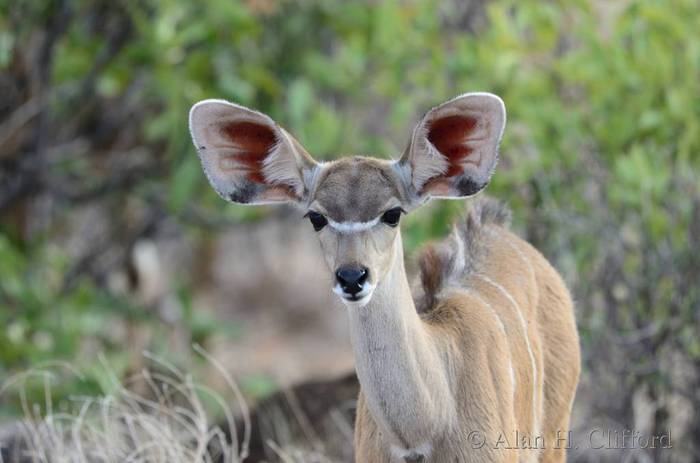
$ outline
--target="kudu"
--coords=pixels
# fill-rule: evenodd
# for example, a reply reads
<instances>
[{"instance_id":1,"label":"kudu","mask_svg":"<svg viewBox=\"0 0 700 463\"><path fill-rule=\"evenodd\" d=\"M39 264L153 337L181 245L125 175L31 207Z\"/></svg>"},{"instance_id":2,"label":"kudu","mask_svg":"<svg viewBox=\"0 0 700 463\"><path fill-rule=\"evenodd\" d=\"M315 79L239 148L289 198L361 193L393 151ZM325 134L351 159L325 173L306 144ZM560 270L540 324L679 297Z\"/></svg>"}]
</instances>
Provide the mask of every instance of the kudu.
<instances>
[{"instance_id":1,"label":"kudu","mask_svg":"<svg viewBox=\"0 0 700 463\"><path fill-rule=\"evenodd\" d=\"M243 204L290 202L302 208L317 233L326 262L335 279L334 290L347 307L360 387L355 432L357 462L491 462L564 461L569 420L580 368L580 352L571 298L559 275L539 252L505 228L508 212L496 202L485 198L475 201L465 219L444 242L427 247L420 259L423 294L413 299L405 270L401 235L397 226L402 216L433 198L462 198L478 194L489 182L498 158L498 147L505 125L505 108L501 99L489 93L467 93L429 110L414 130L405 152L397 162L356 156L325 163L314 161L299 143L267 115L225 101L207 100L196 104L190 111L190 130L206 174L213 187L224 199Z\"/></svg>"}]
</instances>

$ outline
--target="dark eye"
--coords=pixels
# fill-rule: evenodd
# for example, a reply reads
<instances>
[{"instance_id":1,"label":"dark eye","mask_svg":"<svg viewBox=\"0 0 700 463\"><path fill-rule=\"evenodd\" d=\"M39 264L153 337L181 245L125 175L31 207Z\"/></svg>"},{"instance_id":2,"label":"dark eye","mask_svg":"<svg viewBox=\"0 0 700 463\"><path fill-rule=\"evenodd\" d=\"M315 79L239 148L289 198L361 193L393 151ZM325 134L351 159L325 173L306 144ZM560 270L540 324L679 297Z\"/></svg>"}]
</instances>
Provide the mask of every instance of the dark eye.
<instances>
[{"instance_id":1,"label":"dark eye","mask_svg":"<svg viewBox=\"0 0 700 463\"><path fill-rule=\"evenodd\" d=\"M323 215L318 213L314 211L310 211L306 214L312 224L315 231L319 231L327 225L328 221Z\"/></svg>"},{"instance_id":2,"label":"dark eye","mask_svg":"<svg viewBox=\"0 0 700 463\"><path fill-rule=\"evenodd\" d=\"M397 226L399 222L401 215L403 211L400 207L396 207L386 211L381 217L381 221L386 224L393 227Z\"/></svg>"}]
</instances>

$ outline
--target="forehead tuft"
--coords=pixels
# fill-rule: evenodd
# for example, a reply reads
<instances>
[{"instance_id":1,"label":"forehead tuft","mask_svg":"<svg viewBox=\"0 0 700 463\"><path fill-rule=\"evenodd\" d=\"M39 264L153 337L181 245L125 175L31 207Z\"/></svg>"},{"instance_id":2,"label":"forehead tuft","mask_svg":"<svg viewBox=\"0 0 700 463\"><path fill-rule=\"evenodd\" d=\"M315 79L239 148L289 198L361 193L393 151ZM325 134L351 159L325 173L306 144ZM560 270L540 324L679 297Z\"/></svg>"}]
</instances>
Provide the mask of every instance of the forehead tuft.
<instances>
[{"instance_id":1,"label":"forehead tuft","mask_svg":"<svg viewBox=\"0 0 700 463\"><path fill-rule=\"evenodd\" d=\"M391 198L401 199L396 175L388 162L370 158L360 157L351 157L342 159L326 165L320 177L316 191L315 198L332 219L339 222L346 221L366 222L373 219L384 212L384 208Z\"/></svg>"}]
</instances>

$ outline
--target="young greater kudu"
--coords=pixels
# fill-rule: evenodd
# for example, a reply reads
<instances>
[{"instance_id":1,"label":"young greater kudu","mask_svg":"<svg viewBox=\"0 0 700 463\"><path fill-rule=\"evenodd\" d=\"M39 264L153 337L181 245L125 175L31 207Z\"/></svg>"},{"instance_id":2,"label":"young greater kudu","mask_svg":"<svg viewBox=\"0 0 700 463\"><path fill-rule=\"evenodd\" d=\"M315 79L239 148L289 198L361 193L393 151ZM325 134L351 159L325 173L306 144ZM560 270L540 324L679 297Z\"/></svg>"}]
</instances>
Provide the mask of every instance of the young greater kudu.
<instances>
[{"instance_id":1,"label":"young greater kudu","mask_svg":"<svg viewBox=\"0 0 700 463\"><path fill-rule=\"evenodd\" d=\"M571 299L562 279L539 252L506 229L507 212L493 200L477 200L465 219L442 244L428 246L420 259L424 294L413 301L405 269L402 242L398 226L401 217L433 198L462 198L478 194L489 182L498 158L498 148L505 124L505 106L499 97L485 93L461 95L430 110L415 127L407 148L398 162L356 156L326 163L315 162L302 146L267 115L222 100L206 100L195 105L190 112L190 129L205 172L212 186L224 199L243 204L293 202L305 212L318 236L328 267L335 277L334 291L347 306L361 392L359 396L355 440L357 462L485 462L564 461L569 418L579 374L580 352Z\"/></svg>"}]
</instances>

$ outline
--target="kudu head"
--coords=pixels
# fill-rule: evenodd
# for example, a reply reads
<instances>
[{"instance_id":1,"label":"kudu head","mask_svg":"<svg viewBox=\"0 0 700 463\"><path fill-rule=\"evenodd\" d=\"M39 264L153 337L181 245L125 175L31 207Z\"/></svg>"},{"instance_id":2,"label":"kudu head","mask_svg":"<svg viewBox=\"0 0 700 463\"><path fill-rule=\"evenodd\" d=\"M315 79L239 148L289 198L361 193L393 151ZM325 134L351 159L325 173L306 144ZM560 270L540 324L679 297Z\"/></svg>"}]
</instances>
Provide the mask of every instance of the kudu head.
<instances>
[{"instance_id":1,"label":"kudu head","mask_svg":"<svg viewBox=\"0 0 700 463\"><path fill-rule=\"evenodd\" d=\"M390 269L401 246L398 224L402 215L433 198L464 198L476 194L488 184L498 159L498 147L505 124L505 108L501 98L489 93L468 93L450 100L428 111L414 129L406 150L398 161L389 161L363 157L349 157L326 163L315 161L295 139L267 115L223 100L205 100L194 105L190 112L190 131L206 175L214 189L225 199L240 204L293 203L303 210L317 234L329 269L334 274L335 284L333 290L349 305L364 306L371 298L374 290Z\"/></svg>"}]
</instances>

